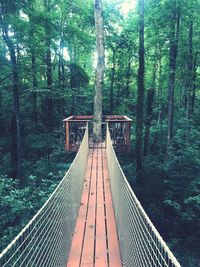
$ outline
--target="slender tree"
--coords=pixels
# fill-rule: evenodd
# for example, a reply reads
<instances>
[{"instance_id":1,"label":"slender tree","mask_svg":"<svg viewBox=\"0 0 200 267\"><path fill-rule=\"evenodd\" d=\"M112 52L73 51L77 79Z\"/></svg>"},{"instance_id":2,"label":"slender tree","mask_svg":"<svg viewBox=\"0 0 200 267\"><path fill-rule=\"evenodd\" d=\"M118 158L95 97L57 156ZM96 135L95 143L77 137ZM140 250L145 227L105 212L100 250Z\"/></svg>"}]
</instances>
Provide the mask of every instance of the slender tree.
<instances>
[{"instance_id":1,"label":"slender tree","mask_svg":"<svg viewBox=\"0 0 200 267\"><path fill-rule=\"evenodd\" d=\"M194 68L193 59L193 21L191 20L189 24L188 37L188 47L187 64L187 77L186 81L187 99L187 117L190 118L192 111L192 101L193 91L194 75L194 71L193 66Z\"/></svg>"},{"instance_id":2,"label":"slender tree","mask_svg":"<svg viewBox=\"0 0 200 267\"><path fill-rule=\"evenodd\" d=\"M46 83L48 92L45 97L44 105L45 111L44 113L45 115L44 119L47 127L51 132L53 125L52 115L54 109L53 104L52 92L53 80L52 61L52 52L51 48L52 44L52 30L51 21L49 18L45 18L44 24L45 36L46 51L45 55L46 71ZM44 7L46 12L49 16L50 18L51 14L52 2L49 0L44 0Z\"/></svg>"},{"instance_id":3,"label":"slender tree","mask_svg":"<svg viewBox=\"0 0 200 267\"><path fill-rule=\"evenodd\" d=\"M130 86L131 70L131 56L129 53L128 60L128 64L126 74L126 82L125 89L126 97L128 100L130 93Z\"/></svg>"},{"instance_id":4,"label":"slender tree","mask_svg":"<svg viewBox=\"0 0 200 267\"><path fill-rule=\"evenodd\" d=\"M110 113L113 114L114 103L113 102L114 84L115 76L116 58L116 47L115 49L112 45L111 47L112 53L112 62L111 75L110 79L111 77L110 90Z\"/></svg>"},{"instance_id":5,"label":"slender tree","mask_svg":"<svg viewBox=\"0 0 200 267\"><path fill-rule=\"evenodd\" d=\"M95 0L94 8L95 26L96 41L97 57L97 63L95 75L95 86L94 107L94 125L93 129L94 137L94 141L97 142L101 140L101 131L102 109L102 93L103 85L105 62L105 57L104 36L103 18L102 11L102 0Z\"/></svg>"},{"instance_id":6,"label":"slender tree","mask_svg":"<svg viewBox=\"0 0 200 267\"><path fill-rule=\"evenodd\" d=\"M16 178L21 178L21 140L20 117L20 113L19 90L19 77L17 61L15 45L9 34L9 23L7 19L7 17L6 10L10 8L5 5L1 1L0 12L0 17L1 29L3 34L3 38L6 45L7 45L10 57L12 71L13 91L13 107L11 119L12 142L11 151L11 177Z\"/></svg>"},{"instance_id":7,"label":"slender tree","mask_svg":"<svg viewBox=\"0 0 200 267\"><path fill-rule=\"evenodd\" d=\"M193 114L195 107L196 94L197 80L197 61L198 55L196 54L193 61L193 81L192 96L192 110L191 110Z\"/></svg>"},{"instance_id":8,"label":"slender tree","mask_svg":"<svg viewBox=\"0 0 200 267\"><path fill-rule=\"evenodd\" d=\"M170 26L170 35L169 62L169 68L168 89L168 135L167 146L168 148L172 146L173 136L173 131L174 121L173 123L174 117L174 95L175 81L176 67L176 63L178 44L179 29L180 19L180 13L177 6L176 0L174 0L173 3L171 15Z\"/></svg>"},{"instance_id":9,"label":"slender tree","mask_svg":"<svg viewBox=\"0 0 200 267\"><path fill-rule=\"evenodd\" d=\"M153 88L151 88L147 90L146 110L145 121L145 126L144 143L144 149L143 153L145 157L148 153L149 147L149 143L150 129L153 116L153 105L154 95L155 89Z\"/></svg>"},{"instance_id":10,"label":"slender tree","mask_svg":"<svg viewBox=\"0 0 200 267\"><path fill-rule=\"evenodd\" d=\"M137 92L137 96L136 117L136 142L135 146L136 162L136 171L137 179L140 183L141 182L142 176L142 145L143 125L143 119L144 91L144 75L145 69L144 52L145 54L144 47L144 0L139 0L139 66L138 71Z\"/></svg>"},{"instance_id":11,"label":"slender tree","mask_svg":"<svg viewBox=\"0 0 200 267\"><path fill-rule=\"evenodd\" d=\"M37 108L37 79L36 62L36 59L34 51L32 51L31 59L32 67L32 77L33 93L33 119L36 126L38 121Z\"/></svg>"},{"instance_id":12,"label":"slender tree","mask_svg":"<svg viewBox=\"0 0 200 267\"><path fill-rule=\"evenodd\" d=\"M58 84L60 89L63 90L64 88L64 64L63 49L63 41L61 36L59 51L59 56L58 71Z\"/></svg>"}]
</instances>

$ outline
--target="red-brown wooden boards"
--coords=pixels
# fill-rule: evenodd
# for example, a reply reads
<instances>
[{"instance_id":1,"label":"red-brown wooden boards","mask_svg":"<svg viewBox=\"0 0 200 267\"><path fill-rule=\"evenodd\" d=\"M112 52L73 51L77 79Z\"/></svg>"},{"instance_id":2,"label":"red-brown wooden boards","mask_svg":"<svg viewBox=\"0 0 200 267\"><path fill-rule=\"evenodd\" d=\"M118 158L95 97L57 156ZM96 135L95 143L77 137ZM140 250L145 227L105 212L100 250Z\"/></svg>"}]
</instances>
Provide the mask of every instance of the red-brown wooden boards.
<instances>
[{"instance_id":1,"label":"red-brown wooden boards","mask_svg":"<svg viewBox=\"0 0 200 267\"><path fill-rule=\"evenodd\" d=\"M87 166L81 202L75 230L68 262L66 267L122 267L119 246L114 215L108 172L107 162L105 149L103 149L99 146L90 150Z\"/></svg>"},{"instance_id":2,"label":"red-brown wooden boards","mask_svg":"<svg viewBox=\"0 0 200 267\"><path fill-rule=\"evenodd\" d=\"M97 153L97 149L94 149L93 162L92 168L91 171L91 177L90 192L88 200L88 209L86 219L86 225L83 243L82 251L81 264L80 266L93 266L94 258L94 253L95 225L95 217L96 197L96 183L97 163L97 157L98 157Z\"/></svg>"},{"instance_id":3,"label":"red-brown wooden boards","mask_svg":"<svg viewBox=\"0 0 200 267\"><path fill-rule=\"evenodd\" d=\"M68 267L73 266L79 266L80 264L81 257L82 251L82 244L84 236L87 210L88 200L90 188L91 180L91 172L93 156L93 151L90 150L87 165L85 177L84 182L83 191L80 206L79 212L74 233L74 237L73 237L71 249L68 262Z\"/></svg>"},{"instance_id":4,"label":"red-brown wooden boards","mask_svg":"<svg viewBox=\"0 0 200 267\"><path fill-rule=\"evenodd\" d=\"M98 166L97 179L97 189L96 210L96 236L95 257L95 267L109 266L108 265L107 244L106 242L107 234L106 230L105 209L105 197L104 190L103 173L102 150L98 148Z\"/></svg>"}]
</instances>

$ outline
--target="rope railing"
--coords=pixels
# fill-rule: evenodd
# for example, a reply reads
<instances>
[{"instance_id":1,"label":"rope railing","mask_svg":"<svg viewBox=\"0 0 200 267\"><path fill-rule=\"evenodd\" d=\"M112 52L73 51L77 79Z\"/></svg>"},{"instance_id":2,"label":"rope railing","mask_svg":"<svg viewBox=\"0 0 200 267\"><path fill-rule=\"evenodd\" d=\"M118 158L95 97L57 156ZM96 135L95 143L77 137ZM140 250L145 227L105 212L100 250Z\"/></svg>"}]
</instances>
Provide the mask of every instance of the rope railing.
<instances>
[{"instance_id":1,"label":"rope railing","mask_svg":"<svg viewBox=\"0 0 200 267\"><path fill-rule=\"evenodd\" d=\"M84 180L84 176L89 148L88 143L88 128L87 126L82 143L76 156L70 168L55 190L43 206L26 226L22 230L16 237L3 251L0 255L0 267L30 267L51 266L66 267L66 263L68 259L77 216L80 205L81 196Z\"/></svg>"},{"instance_id":2,"label":"rope railing","mask_svg":"<svg viewBox=\"0 0 200 267\"><path fill-rule=\"evenodd\" d=\"M131 188L119 164L113 148L108 127L107 128L106 148L108 163L109 175L111 183L111 188L117 228L122 260L123 266L130 267L180 267L180 265L150 220Z\"/></svg>"}]
</instances>

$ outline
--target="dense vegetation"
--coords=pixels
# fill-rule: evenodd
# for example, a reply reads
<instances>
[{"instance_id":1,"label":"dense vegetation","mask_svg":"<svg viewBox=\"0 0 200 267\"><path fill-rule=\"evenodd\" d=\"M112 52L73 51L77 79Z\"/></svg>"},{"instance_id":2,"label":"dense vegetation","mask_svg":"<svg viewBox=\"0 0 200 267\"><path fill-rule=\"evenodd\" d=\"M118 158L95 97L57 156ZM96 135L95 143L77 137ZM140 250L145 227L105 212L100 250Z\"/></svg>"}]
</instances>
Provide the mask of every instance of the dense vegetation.
<instances>
[{"instance_id":1,"label":"dense vegetation","mask_svg":"<svg viewBox=\"0 0 200 267\"><path fill-rule=\"evenodd\" d=\"M106 64L103 93L103 114L125 114L133 119L132 134L132 150L128 159L119 154L123 168L131 184L150 217L183 266L200 266L200 154L200 93L199 89L200 57L200 29L199 20L200 0L144 0L144 13L132 9L128 15L124 14L118 1L104 0L103 5ZM0 243L2 249L38 209L56 186L74 156L68 155L63 151L63 135L62 118L72 114L93 114L95 52L94 9L92 0L76 0L72 1L60 0L0 0L0 164L1 168L0 177ZM144 17L144 32L142 30ZM144 57L140 53L145 52Z\"/></svg>"}]
</instances>

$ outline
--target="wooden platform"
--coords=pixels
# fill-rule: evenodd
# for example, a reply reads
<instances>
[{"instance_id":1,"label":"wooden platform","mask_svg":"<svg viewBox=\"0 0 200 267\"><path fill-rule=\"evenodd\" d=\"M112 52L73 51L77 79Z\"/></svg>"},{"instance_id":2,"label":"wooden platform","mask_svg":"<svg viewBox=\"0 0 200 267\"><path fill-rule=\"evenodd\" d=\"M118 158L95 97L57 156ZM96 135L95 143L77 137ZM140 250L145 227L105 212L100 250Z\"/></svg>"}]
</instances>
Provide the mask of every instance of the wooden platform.
<instances>
[{"instance_id":1,"label":"wooden platform","mask_svg":"<svg viewBox=\"0 0 200 267\"><path fill-rule=\"evenodd\" d=\"M102 148L100 143L97 148L90 149L87 166L82 197L81 203L73 239L67 267L80 267L84 266L91 267L120 267L122 266L116 229L110 186L105 148Z\"/></svg>"}]
</instances>

